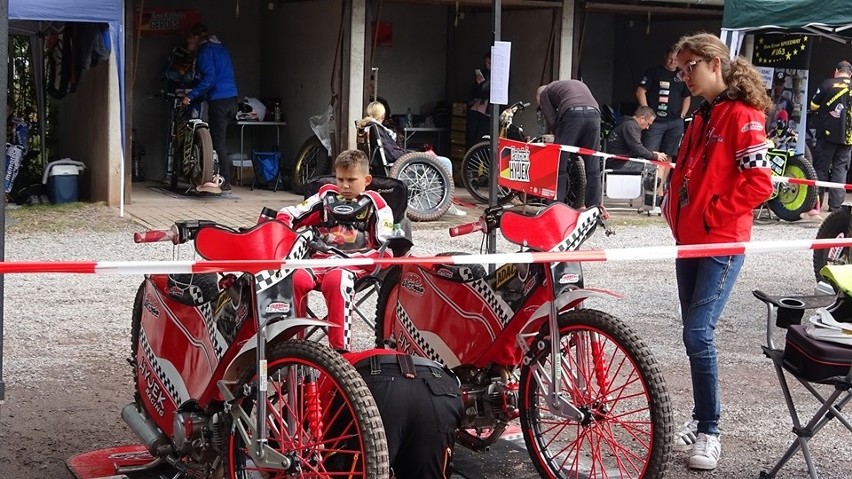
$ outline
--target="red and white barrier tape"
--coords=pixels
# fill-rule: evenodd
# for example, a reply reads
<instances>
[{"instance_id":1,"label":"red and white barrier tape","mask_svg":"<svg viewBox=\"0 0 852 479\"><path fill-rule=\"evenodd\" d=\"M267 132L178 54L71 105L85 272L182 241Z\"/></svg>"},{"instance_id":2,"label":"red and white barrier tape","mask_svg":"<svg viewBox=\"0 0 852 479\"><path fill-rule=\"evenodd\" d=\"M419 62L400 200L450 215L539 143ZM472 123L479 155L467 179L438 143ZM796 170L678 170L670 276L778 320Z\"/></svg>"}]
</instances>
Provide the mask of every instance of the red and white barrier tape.
<instances>
[{"instance_id":1,"label":"red and white barrier tape","mask_svg":"<svg viewBox=\"0 0 852 479\"><path fill-rule=\"evenodd\" d=\"M561 150L572 153L582 155L609 158L625 161L635 162L673 168L675 163L631 157L606 153L590 149L573 146L559 145ZM771 178L774 183L781 183L796 184L808 186L822 187L832 189L843 189L847 191L852 191L852 184L847 184L832 182L799 178L772 176Z\"/></svg>"},{"instance_id":2,"label":"red and white barrier tape","mask_svg":"<svg viewBox=\"0 0 852 479\"><path fill-rule=\"evenodd\" d=\"M852 189L852 184L847 184L816 180L811 180L800 178L792 178L776 176L771 176L773 183L782 183L797 184L809 186L823 187L828 188L843 189L848 191Z\"/></svg>"},{"instance_id":3,"label":"red and white barrier tape","mask_svg":"<svg viewBox=\"0 0 852 479\"><path fill-rule=\"evenodd\" d=\"M674 163L663 161L646 159L613 154L603 152L581 147L566 145L549 144L539 143L535 145L541 146L554 145L559 147L561 151L587 156L594 156L619 160L649 164L666 167L674 167Z\"/></svg>"},{"instance_id":4,"label":"red and white barrier tape","mask_svg":"<svg viewBox=\"0 0 852 479\"><path fill-rule=\"evenodd\" d=\"M420 266L439 264L488 264L572 262L619 262L664 260L761 253L846 247L852 247L852 238L835 238L831 239L725 243L675 246L646 247L560 252L541 252L420 257L382 258L338 258L291 260L274 260L181 261L73 262L69 261L41 262L12 261L0 262L0 274L40 273L117 274L176 274L239 271L256 272L266 270L275 270L283 267L291 269L414 264Z\"/></svg>"}]
</instances>

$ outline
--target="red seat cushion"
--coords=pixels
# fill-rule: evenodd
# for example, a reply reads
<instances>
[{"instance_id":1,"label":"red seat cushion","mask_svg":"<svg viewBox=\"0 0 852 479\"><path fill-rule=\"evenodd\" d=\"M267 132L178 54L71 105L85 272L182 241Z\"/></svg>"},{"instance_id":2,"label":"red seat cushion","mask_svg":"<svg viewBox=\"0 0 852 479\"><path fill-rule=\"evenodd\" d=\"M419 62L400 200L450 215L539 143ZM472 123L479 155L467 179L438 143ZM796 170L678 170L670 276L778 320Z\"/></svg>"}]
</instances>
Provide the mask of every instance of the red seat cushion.
<instances>
[{"instance_id":1,"label":"red seat cushion","mask_svg":"<svg viewBox=\"0 0 852 479\"><path fill-rule=\"evenodd\" d=\"M562 203L553 203L534 216L529 216L510 211L503 212L500 225L503 236L512 243L540 251L549 251L565 239L575 227L580 213Z\"/></svg>"},{"instance_id":2,"label":"red seat cushion","mask_svg":"<svg viewBox=\"0 0 852 479\"><path fill-rule=\"evenodd\" d=\"M204 259L212 261L223 260L278 260L286 257L296 239L297 234L282 222L275 220L261 223L244 232L235 232L216 227L206 227L200 228L196 236L195 243L196 250Z\"/></svg>"}]
</instances>

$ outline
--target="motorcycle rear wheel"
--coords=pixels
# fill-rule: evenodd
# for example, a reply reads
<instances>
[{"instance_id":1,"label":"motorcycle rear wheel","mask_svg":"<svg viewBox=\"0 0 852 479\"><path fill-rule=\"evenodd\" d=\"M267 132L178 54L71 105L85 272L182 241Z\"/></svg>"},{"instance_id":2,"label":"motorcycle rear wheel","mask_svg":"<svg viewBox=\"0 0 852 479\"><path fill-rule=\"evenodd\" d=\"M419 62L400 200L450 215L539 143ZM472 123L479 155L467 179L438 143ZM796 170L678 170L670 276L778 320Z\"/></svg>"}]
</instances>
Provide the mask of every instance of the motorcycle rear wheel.
<instances>
[{"instance_id":1,"label":"motorcycle rear wheel","mask_svg":"<svg viewBox=\"0 0 852 479\"><path fill-rule=\"evenodd\" d=\"M778 194L768 202L768 206L772 212L785 221L796 221L800 219L802 214L814 208L817 200L818 188L811 186L792 184L778 184ZM784 176L795 178L813 180L817 179L816 173L811 163L804 156L795 156L788 158Z\"/></svg>"},{"instance_id":2,"label":"motorcycle rear wheel","mask_svg":"<svg viewBox=\"0 0 852 479\"><path fill-rule=\"evenodd\" d=\"M488 204L489 200L490 176L492 159L491 156L491 141L487 140L478 143L472 146L466 153L461 163L462 183L467 190L476 202L483 204ZM516 193L510 189L503 187L498 187L497 201L500 206L511 202L516 195Z\"/></svg>"},{"instance_id":3,"label":"motorcycle rear wheel","mask_svg":"<svg viewBox=\"0 0 852 479\"><path fill-rule=\"evenodd\" d=\"M387 478L390 474L387 445L381 417L368 387L357 371L340 355L319 343L301 340L289 340L271 346L268 351L267 390L267 413L268 445L294 462L290 469L257 467L251 459L239 429L248 430L255 422L255 392L236 400L231 416L233 424L227 443L225 462L226 477L233 479L252 477L326 477ZM243 376L234 390L238 392L246 390L255 391L258 379L253 366ZM241 418L241 410L250 419L251 425ZM319 415L313 415L313 407L318 408Z\"/></svg>"},{"instance_id":4,"label":"motorcycle rear wheel","mask_svg":"<svg viewBox=\"0 0 852 479\"><path fill-rule=\"evenodd\" d=\"M665 474L672 451L673 426L671 404L662 372L650 349L625 323L604 312L582 308L560 314L559 325L562 360L561 395L584 414L584 420L578 421L552 413L546 395L540 386L550 381L550 339L546 327L532 343L533 359L522 366L519 386L522 431L527 449L540 475L547 478L661 477Z\"/></svg>"},{"instance_id":5,"label":"motorcycle rear wheel","mask_svg":"<svg viewBox=\"0 0 852 479\"><path fill-rule=\"evenodd\" d=\"M197 172L191 180L194 188L212 180L215 173L214 168L214 153L211 134L207 128L197 128L194 133L192 149L192 160L197 167L192 171Z\"/></svg>"},{"instance_id":6,"label":"motorcycle rear wheel","mask_svg":"<svg viewBox=\"0 0 852 479\"><path fill-rule=\"evenodd\" d=\"M306 185L318 177L331 173L331 160L328 151L318 138L312 134L302 145L296 156L295 164L291 178L291 188L293 193L301 195L305 193Z\"/></svg>"},{"instance_id":7,"label":"motorcycle rear wheel","mask_svg":"<svg viewBox=\"0 0 852 479\"><path fill-rule=\"evenodd\" d=\"M820 239L847 238L852 237L852 209L845 207L841 207L840 209L830 214L821 224L815 239ZM821 269L828 264L833 265L850 264L850 248L836 247L837 248L819 249L814 250L813 255L813 269L817 282L825 280L820 273Z\"/></svg>"}]
</instances>

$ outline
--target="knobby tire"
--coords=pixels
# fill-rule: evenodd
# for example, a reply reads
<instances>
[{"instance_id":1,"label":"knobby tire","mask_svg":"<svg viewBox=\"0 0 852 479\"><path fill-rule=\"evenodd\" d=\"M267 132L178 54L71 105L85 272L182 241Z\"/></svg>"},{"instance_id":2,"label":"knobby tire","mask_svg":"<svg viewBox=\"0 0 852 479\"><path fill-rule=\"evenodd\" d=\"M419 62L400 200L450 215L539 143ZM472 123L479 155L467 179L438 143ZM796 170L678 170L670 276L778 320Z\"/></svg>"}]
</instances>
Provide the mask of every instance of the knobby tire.
<instances>
[{"instance_id":1,"label":"knobby tire","mask_svg":"<svg viewBox=\"0 0 852 479\"><path fill-rule=\"evenodd\" d=\"M625 323L604 312L588 309L562 312L559 317L560 344L562 352L562 373L559 392L575 407L584 413L584 420L578 421L552 413L544 392L539 386L550 381L550 338L546 325L532 344L532 358L522 366L520 379L521 425L526 447L541 478L659 478L665 474L672 451L673 424L671 404L662 372L649 347ZM601 348L598 356L592 353L597 346Z\"/></svg>"}]
</instances>

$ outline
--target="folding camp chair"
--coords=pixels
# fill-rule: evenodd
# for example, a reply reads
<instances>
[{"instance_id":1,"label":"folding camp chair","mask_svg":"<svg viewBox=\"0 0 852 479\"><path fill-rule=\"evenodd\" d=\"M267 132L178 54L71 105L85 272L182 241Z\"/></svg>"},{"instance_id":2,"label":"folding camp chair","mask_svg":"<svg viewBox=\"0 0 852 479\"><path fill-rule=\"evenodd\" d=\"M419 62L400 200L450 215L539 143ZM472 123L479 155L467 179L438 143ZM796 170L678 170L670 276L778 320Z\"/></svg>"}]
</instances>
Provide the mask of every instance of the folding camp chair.
<instances>
[{"instance_id":1,"label":"folding camp chair","mask_svg":"<svg viewBox=\"0 0 852 479\"><path fill-rule=\"evenodd\" d=\"M391 251L393 257L407 256L412 245L411 222L406 216L408 194L406 185L401 181L394 178L382 176L374 176L368 190L376 191L385 199L393 213L393 220L397 230L400 234L388 241L386 249ZM387 270L386 268L377 268L374 273L358 279L355 283L356 296L354 306L354 313L366 323L371 330L375 330L375 323L374 316L363 311L361 306L373 296L377 295ZM335 183L335 176L325 176L315 179L306 185L305 198L317 193L321 186ZM317 329L307 332L306 337L313 337ZM308 315L317 316L311 311L308 307Z\"/></svg>"},{"instance_id":2,"label":"folding camp chair","mask_svg":"<svg viewBox=\"0 0 852 479\"><path fill-rule=\"evenodd\" d=\"M633 207L633 201L642 197L643 191L643 173L645 166L643 163L604 158L602 161L602 170L601 178L603 195L600 203L609 210L624 209L605 205L606 199L615 200L628 200L629 209L637 209Z\"/></svg>"},{"instance_id":3,"label":"folding camp chair","mask_svg":"<svg viewBox=\"0 0 852 479\"><path fill-rule=\"evenodd\" d=\"M852 398L852 347L812 337L801 324L805 310L824 308L836 318L852 318L852 265L826 266L820 273L835 286L836 294L809 296L770 296L756 289L753 294L767 305L767 345L762 348L765 355L772 360L793 425L792 431L796 437L785 453L770 471L761 471L760 479L774 479L782 467L801 449L811 479L819 479L808 442L832 419L836 419L852 433L852 424L840 411ZM803 424L793 400L787 380L787 375L792 376L820 402L820 406L812 418ZM773 335L776 329L786 330L784 349L780 349L774 344ZM826 396L814 387L819 384L834 386L833 391ZM845 277L847 281L837 281Z\"/></svg>"}]
</instances>

